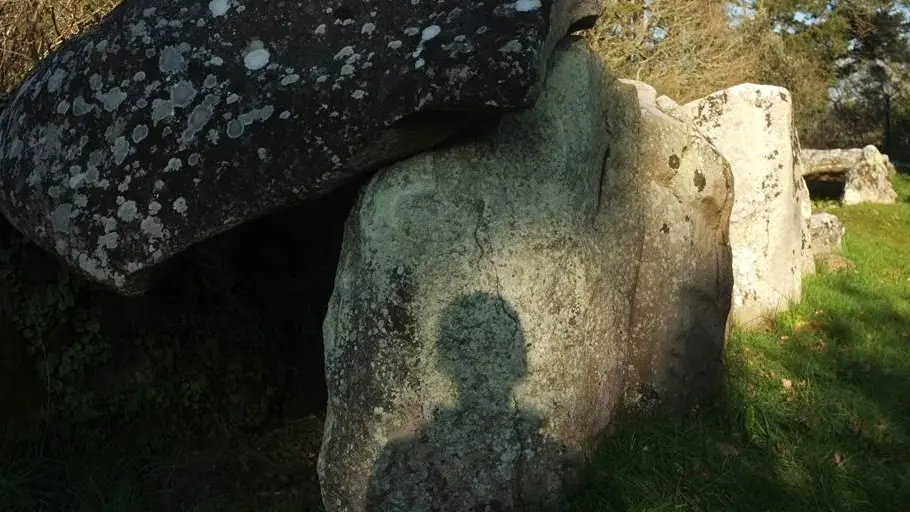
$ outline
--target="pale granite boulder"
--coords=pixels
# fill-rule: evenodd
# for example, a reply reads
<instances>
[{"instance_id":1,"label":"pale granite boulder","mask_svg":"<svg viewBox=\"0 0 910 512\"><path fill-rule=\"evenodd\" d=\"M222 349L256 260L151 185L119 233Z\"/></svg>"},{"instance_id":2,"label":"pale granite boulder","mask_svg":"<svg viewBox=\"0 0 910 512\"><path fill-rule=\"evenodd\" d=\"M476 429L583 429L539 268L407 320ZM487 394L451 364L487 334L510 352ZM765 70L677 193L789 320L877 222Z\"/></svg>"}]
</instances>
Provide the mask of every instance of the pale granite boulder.
<instances>
[{"instance_id":1,"label":"pale granite boulder","mask_svg":"<svg viewBox=\"0 0 910 512\"><path fill-rule=\"evenodd\" d=\"M742 84L689 103L684 107L699 128L716 146L731 165L735 183L735 197L730 227L734 275L733 298L733 318L739 324L750 325L801 300L801 282L807 194L803 186L798 161L791 94L785 89L768 85Z\"/></svg>"},{"instance_id":2,"label":"pale granite boulder","mask_svg":"<svg viewBox=\"0 0 910 512\"><path fill-rule=\"evenodd\" d=\"M325 509L335 511L519 510L556 505L575 479L587 445L610 424L618 407L675 406L709 396L718 387L732 284L727 222L732 205L730 168L688 122L675 118L605 72L583 42L576 41L556 51L545 89L532 109L507 115L496 128L449 147L417 156L379 172L363 190L348 222L334 291L324 325L329 402L319 469Z\"/></svg>"}]
</instances>

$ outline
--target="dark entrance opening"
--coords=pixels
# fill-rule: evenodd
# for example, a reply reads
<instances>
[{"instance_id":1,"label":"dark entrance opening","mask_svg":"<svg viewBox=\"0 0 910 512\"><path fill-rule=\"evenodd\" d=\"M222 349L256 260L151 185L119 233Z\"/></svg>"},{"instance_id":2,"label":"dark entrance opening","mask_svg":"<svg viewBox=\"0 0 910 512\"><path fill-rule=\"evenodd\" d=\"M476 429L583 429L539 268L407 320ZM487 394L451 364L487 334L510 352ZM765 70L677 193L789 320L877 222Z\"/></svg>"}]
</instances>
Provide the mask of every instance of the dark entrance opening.
<instances>
[{"instance_id":1,"label":"dark entrance opening","mask_svg":"<svg viewBox=\"0 0 910 512\"><path fill-rule=\"evenodd\" d=\"M248 370L262 372L261 379L269 404L266 424L277 424L311 414L323 415L327 400L324 370L324 351L322 325L333 288L347 217L365 180L358 180L319 198L286 208L240 226L207 241L179 256L157 280L148 294L161 310L169 308L162 302L182 300L174 294L175 289L197 299L186 308L223 318L226 335L237 329L248 330L250 346L242 346L244 338L240 337L223 349L236 352L233 357L243 358L245 354L257 357L262 366ZM187 290L187 282L196 283L197 290ZM237 314L223 315L225 307Z\"/></svg>"},{"instance_id":2,"label":"dark entrance opening","mask_svg":"<svg viewBox=\"0 0 910 512\"><path fill-rule=\"evenodd\" d=\"M804 177L811 200L826 200L840 201L843 196L846 183L846 172L830 172L828 173L816 173Z\"/></svg>"}]
</instances>

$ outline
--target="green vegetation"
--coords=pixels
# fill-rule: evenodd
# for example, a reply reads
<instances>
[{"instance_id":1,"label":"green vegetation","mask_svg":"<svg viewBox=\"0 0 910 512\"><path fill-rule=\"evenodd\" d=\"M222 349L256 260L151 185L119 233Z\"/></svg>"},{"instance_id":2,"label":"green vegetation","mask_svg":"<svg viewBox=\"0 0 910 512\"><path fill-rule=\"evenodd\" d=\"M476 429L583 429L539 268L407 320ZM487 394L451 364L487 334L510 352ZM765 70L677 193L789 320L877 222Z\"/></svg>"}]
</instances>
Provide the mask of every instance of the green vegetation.
<instances>
[{"instance_id":1,"label":"green vegetation","mask_svg":"<svg viewBox=\"0 0 910 512\"><path fill-rule=\"evenodd\" d=\"M669 510L805 511L810 510L910 510L910 260L910 177L900 176L894 180L901 204L825 208L846 223L845 255L856 264L856 270L805 278L803 303L779 316L767 332L751 333L735 331L727 350L728 388L717 406L677 422L660 419L624 423L597 455L585 485L572 510L664 511Z\"/></svg>"}]
</instances>

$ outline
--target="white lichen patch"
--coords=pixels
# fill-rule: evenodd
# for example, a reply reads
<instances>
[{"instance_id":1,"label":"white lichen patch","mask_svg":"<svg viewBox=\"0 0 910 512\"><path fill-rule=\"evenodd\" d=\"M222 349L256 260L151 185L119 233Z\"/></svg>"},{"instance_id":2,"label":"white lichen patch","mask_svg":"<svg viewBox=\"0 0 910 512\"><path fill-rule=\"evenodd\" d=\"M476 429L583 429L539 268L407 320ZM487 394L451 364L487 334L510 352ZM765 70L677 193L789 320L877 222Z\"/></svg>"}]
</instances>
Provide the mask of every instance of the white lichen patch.
<instances>
[{"instance_id":1,"label":"white lichen patch","mask_svg":"<svg viewBox=\"0 0 910 512\"><path fill-rule=\"evenodd\" d=\"M131 222L137 219L138 214L138 210L136 202L132 200L124 200L118 209L117 214L117 218L125 222Z\"/></svg>"},{"instance_id":2,"label":"white lichen patch","mask_svg":"<svg viewBox=\"0 0 910 512\"><path fill-rule=\"evenodd\" d=\"M127 93L123 91L120 87L115 87L101 96L101 100L104 108L107 112L112 112L118 108L127 97Z\"/></svg>"},{"instance_id":3,"label":"white lichen patch","mask_svg":"<svg viewBox=\"0 0 910 512\"><path fill-rule=\"evenodd\" d=\"M184 197L180 197L173 201L172 206L173 210L180 214L184 214L187 212L188 208L186 199Z\"/></svg>"},{"instance_id":4,"label":"white lichen patch","mask_svg":"<svg viewBox=\"0 0 910 512\"><path fill-rule=\"evenodd\" d=\"M200 132L213 116L214 112L212 106L204 104L196 106L187 118L187 126L181 137L183 142L188 142L194 139L196 135Z\"/></svg>"},{"instance_id":5,"label":"white lichen patch","mask_svg":"<svg viewBox=\"0 0 910 512\"><path fill-rule=\"evenodd\" d=\"M185 58L178 49L172 46L166 46L161 52L159 56L159 70L164 74L169 75L185 71L187 63Z\"/></svg>"},{"instance_id":6,"label":"white lichen patch","mask_svg":"<svg viewBox=\"0 0 910 512\"><path fill-rule=\"evenodd\" d=\"M300 79L300 75L295 73L294 74L290 74L282 78L281 82L280 82L282 86L287 86L294 83L298 82Z\"/></svg>"},{"instance_id":7,"label":"white lichen patch","mask_svg":"<svg viewBox=\"0 0 910 512\"><path fill-rule=\"evenodd\" d=\"M181 80L172 86L170 90L170 102L176 107L184 108L191 104L197 93L197 92L191 81L185 80Z\"/></svg>"},{"instance_id":8,"label":"white lichen patch","mask_svg":"<svg viewBox=\"0 0 910 512\"><path fill-rule=\"evenodd\" d=\"M92 111L94 107L90 104L86 102L82 96L76 96L73 103L73 114L78 117L87 114Z\"/></svg>"},{"instance_id":9,"label":"white lichen patch","mask_svg":"<svg viewBox=\"0 0 910 512\"><path fill-rule=\"evenodd\" d=\"M429 41L433 39L440 34L442 28L437 25L431 25L423 29L421 37L422 41Z\"/></svg>"},{"instance_id":10,"label":"white lichen patch","mask_svg":"<svg viewBox=\"0 0 910 512\"><path fill-rule=\"evenodd\" d=\"M170 158L167 165L164 170L166 172L170 172L179 171L182 167L182 161L178 158Z\"/></svg>"},{"instance_id":11,"label":"white lichen patch","mask_svg":"<svg viewBox=\"0 0 910 512\"><path fill-rule=\"evenodd\" d=\"M236 139L243 135L244 131L244 124L238 120L235 119L228 122L226 129L226 134L229 138Z\"/></svg>"},{"instance_id":12,"label":"white lichen patch","mask_svg":"<svg viewBox=\"0 0 910 512\"><path fill-rule=\"evenodd\" d=\"M261 69L268 64L270 57L270 52L266 49L262 47L252 49L247 52L244 57L244 64L247 69L253 71Z\"/></svg>"},{"instance_id":13,"label":"white lichen patch","mask_svg":"<svg viewBox=\"0 0 910 512\"><path fill-rule=\"evenodd\" d=\"M517 0L514 5L515 10L519 12L529 12L538 10L542 5L541 0Z\"/></svg>"},{"instance_id":14,"label":"white lichen patch","mask_svg":"<svg viewBox=\"0 0 910 512\"><path fill-rule=\"evenodd\" d=\"M124 136L118 136L115 140L112 148L111 148L115 163L120 166L125 160L129 154L130 150L130 145Z\"/></svg>"},{"instance_id":15,"label":"white lichen patch","mask_svg":"<svg viewBox=\"0 0 910 512\"><path fill-rule=\"evenodd\" d=\"M153 216L148 216L141 222L140 227L143 232L148 236L152 238L160 238L164 232L164 228L160 218Z\"/></svg>"},{"instance_id":16,"label":"white lichen patch","mask_svg":"<svg viewBox=\"0 0 910 512\"><path fill-rule=\"evenodd\" d=\"M337 61L347 58L351 56L355 53L353 46L345 46L338 51L333 58L336 62Z\"/></svg>"},{"instance_id":17,"label":"white lichen patch","mask_svg":"<svg viewBox=\"0 0 910 512\"><path fill-rule=\"evenodd\" d=\"M57 68L50 77L47 81L47 88L48 92L52 93L56 93L60 88L64 80L68 76L65 70Z\"/></svg>"},{"instance_id":18,"label":"white lichen patch","mask_svg":"<svg viewBox=\"0 0 910 512\"><path fill-rule=\"evenodd\" d=\"M227 13L231 6L231 0L212 0L209 4L209 9L213 17L223 16Z\"/></svg>"},{"instance_id":19,"label":"white lichen patch","mask_svg":"<svg viewBox=\"0 0 910 512\"><path fill-rule=\"evenodd\" d=\"M523 48L520 42L516 40L511 40L501 47L499 51L503 53L516 53L521 52Z\"/></svg>"},{"instance_id":20,"label":"white lichen patch","mask_svg":"<svg viewBox=\"0 0 910 512\"><path fill-rule=\"evenodd\" d=\"M166 118L174 115L174 107L172 102L168 100L164 100L159 98L160 99L154 99L152 103L152 111L151 118L154 124L156 124Z\"/></svg>"}]
</instances>

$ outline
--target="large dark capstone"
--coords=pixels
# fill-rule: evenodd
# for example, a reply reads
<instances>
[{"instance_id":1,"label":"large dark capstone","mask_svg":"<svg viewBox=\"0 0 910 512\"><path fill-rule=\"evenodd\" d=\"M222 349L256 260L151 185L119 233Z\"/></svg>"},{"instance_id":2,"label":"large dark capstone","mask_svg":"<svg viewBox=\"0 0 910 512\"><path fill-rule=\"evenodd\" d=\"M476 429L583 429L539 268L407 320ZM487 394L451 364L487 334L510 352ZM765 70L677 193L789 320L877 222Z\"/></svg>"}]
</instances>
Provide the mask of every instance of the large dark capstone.
<instances>
[{"instance_id":1,"label":"large dark capstone","mask_svg":"<svg viewBox=\"0 0 910 512\"><path fill-rule=\"evenodd\" d=\"M519 0L512 2L469 0L415 0L399 2L338 0L247 2L232 0L126 0L96 27L62 45L26 78L0 116L0 209L20 231L91 278L128 295L144 292L144 276L157 264L197 242L287 204L326 193L355 176L436 145L477 116L530 106L536 99L549 54L570 29L581 28L602 11L602 0Z\"/></svg>"}]
</instances>

